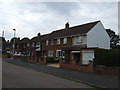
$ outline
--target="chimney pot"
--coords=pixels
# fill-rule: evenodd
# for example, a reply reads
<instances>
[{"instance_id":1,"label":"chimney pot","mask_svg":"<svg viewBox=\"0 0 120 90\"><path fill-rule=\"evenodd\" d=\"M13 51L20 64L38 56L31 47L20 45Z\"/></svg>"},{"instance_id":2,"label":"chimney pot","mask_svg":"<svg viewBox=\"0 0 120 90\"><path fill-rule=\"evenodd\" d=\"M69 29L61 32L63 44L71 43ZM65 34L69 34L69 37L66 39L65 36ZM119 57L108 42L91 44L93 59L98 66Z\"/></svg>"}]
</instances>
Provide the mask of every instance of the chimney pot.
<instances>
[{"instance_id":1,"label":"chimney pot","mask_svg":"<svg viewBox=\"0 0 120 90\"><path fill-rule=\"evenodd\" d=\"M69 29L69 23L68 21L65 25L65 29Z\"/></svg>"}]
</instances>

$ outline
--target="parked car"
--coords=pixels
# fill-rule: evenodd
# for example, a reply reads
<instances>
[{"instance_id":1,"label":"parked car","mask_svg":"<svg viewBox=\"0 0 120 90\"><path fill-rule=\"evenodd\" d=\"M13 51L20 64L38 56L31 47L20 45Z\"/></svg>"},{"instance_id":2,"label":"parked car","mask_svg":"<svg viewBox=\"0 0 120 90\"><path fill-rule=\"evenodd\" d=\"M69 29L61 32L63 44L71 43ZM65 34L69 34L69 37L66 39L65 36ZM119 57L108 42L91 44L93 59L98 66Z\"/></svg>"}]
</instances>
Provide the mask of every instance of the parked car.
<instances>
[{"instance_id":1,"label":"parked car","mask_svg":"<svg viewBox=\"0 0 120 90\"><path fill-rule=\"evenodd\" d=\"M30 55L26 52L15 52L15 54L13 55L18 56L28 56Z\"/></svg>"}]
</instances>

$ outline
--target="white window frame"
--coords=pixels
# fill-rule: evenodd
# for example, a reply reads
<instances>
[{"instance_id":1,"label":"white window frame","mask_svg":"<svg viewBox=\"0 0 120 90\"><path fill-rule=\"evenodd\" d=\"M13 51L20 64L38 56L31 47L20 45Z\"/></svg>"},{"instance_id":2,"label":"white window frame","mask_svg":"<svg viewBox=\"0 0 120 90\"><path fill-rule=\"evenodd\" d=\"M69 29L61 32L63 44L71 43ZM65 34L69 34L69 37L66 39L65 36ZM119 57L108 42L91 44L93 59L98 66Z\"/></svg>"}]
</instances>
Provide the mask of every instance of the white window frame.
<instances>
[{"instance_id":1,"label":"white window frame","mask_svg":"<svg viewBox=\"0 0 120 90\"><path fill-rule=\"evenodd\" d=\"M60 43L60 39L57 39L57 45L61 44Z\"/></svg>"},{"instance_id":2,"label":"white window frame","mask_svg":"<svg viewBox=\"0 0 120 90\"><path fill-rule=\"evenodd\" d=\"M80 36L77 37L77 41L78 43L82 42L82 37Z\"/></svg>"},{"instance_id":3,"label":"white window frame","mask_svg":"<svg viewBox=\"0 0 120 90\"><path fill-rule=\"evenodd\" d=\"M62 51L62 58L65 58L65 51Z\"/></svg>"},{"instance_id":4,"label":"white window frame","mask_svg":"<svg viewBox=\"0 0 120 90\"><path fill-rule=\"evenodd\" d=\"M64 38L63 40L63 44L67 44L67 38Z\"/></svg>"},{"instance_id":5,"label":"white window frame","mask_svg":"<svg viewBox=\"0 0 120 90\"><path fill-rule=\"evenodd\" d=\"M40 42L37 42L36 45L36 47L40 47Z\"/></svg>"},{"instance_id":6,"label":"white window frame","mask_svg":"<svg viewBox=\"0 0 120 90\"><path fill-rule=\"evenodd\" d=\"M54 45L54 40L51 40L51 45Z\"/></svg>"},{"instance_id":7,"label":"white window frame","mask_svg":"<svg viewBox=\"0 0 120 90\"><path fill-rule=\"evenodd\" d=\"M60 57L65 58L65 54L64 56L65 52L65 51L60 50L56 50L56 57Z\"/></svg>"},{"instance_id":8,"label":"white window frame","mask_svg":"<svg viewBox=\"0 0 120 90\"><path fill-rule=\"evenodd\" d=\"M35 47L35 43L32 43L32 47Z\"/></svg>"},{"instance_id":9,"label":"white window frame","mask_svg":"<svg viewBox=\"0 0 120 90\"><path fill-rule=\"evenodd\" d=\"M51 50L49 51L48 52L48 56L54 57L53 56L53 51Z\"/></svg>"},{"instance_id":10,"label":"white window frame","mask_svg":"<svg viewBox=\"0 0 120 90\"><path fill-rule=\"evenodd\" d=\"M61 52L61 50L56 50L56 57L61 57L59 55ZM59 52L60 52L60 53L59 54Z\"/></svg>"},{"instance_id":11,"label":"white window frame","mask_svg":"<svg viewBox=\"0 0 120 90\"><path fill-rule=\"evenodd\" d=\"M46 41L46 45L48 45L49 41L47 39Z\"/></svg>"},{"instance_id":12,"label":"white window frame","mask_svg":"<svg viewBox=\"0 0 120 90\"><path fill-rule=\"evenodd\" d=\"M27 43L27 47L31 46L30 45L30 43Z\"/></svg>"}]
</instances>

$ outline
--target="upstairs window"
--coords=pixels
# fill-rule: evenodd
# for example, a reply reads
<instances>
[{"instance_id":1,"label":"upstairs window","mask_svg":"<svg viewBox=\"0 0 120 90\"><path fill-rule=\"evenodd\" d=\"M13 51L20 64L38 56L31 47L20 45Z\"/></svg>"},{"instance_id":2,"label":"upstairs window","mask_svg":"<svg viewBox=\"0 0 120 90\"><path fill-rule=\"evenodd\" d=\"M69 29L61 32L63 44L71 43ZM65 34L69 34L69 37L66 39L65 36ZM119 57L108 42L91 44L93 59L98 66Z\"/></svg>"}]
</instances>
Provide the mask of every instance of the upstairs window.
<instances>
[{"instance_id":1,"label":"upstairs window","mask_svg":"<svg viewBox=\"0 0 120 90\"><path fill-rule=\"evenodd\" d=\"M27 43L27 47L31 46L29 45L31 44Z\"/></svg>"},{"instance_id":2,"label":"upstairs window","mask_svg":"<svg viewBox=\"0 0 120 90\"><path fill-rule=\"evenodd\" d=\"M17 45L17 48L19 48L19 45Z\"/></svg>"},{"instance_id":3,"label":"upstairs window","mask_svg":"<svg viewBox=\"0 0 120 90\"><path fill-rule=\"evenodd\" d=\"M35 47L35 43L32 43L32 47Z\"/></svg>"},{"instance_id":4,"label":"upstairs window","mask_svg":"<svg viewBox=\"0 0 120 90\"><path fill-rule=\"evenodd\" d=\"M54 40L51 40L51 45L54 45Z\"/></svg>"},{"instance_id":5,"label":"upstairs window","mask_svg":"<svg viewBox=\"0 0 120 90\"><path fill-rule=\"evenodd\" d=\"M80 36L77 37L77 41L78 43L82 42L82 37Z\"/></svg>"},{"instance_id":6,"label":"upstairs window","mask_svg":"<svg viewBox=\"0 0 120 90\"><path fill-rule=\"evenodd\" d=\"M57 43L59 46L60 42L60 39L57 39Z\"/></svg>"},{"instance_id":7,"label":"upstairs window","mask_svg":"<svg viewBox=\"0 0 120 90\"><path fill-rule=\"evenodd\" d=\"M40 47L40 42L37 42L36 45L36 47Z\"/></svg>"},{"instance_id":8,"label":"upstairs window","mask_svg":"<svg viewBox=\"0 0 120 90\"><path fill-rule=\"evenodd\" d=\"M46 45L48 45L49 41L47 39L46 41Z\"/></svg>"},{"instance_id":9,"label":"upstairs window","mask_svg":"<svg viewBox=\"0 0 120 90\"><path fill-rule=\"evenodd\" d=\"M67 44L67 38L64 38L63 40L63 44Z\"/></svg>"}]
</instances>

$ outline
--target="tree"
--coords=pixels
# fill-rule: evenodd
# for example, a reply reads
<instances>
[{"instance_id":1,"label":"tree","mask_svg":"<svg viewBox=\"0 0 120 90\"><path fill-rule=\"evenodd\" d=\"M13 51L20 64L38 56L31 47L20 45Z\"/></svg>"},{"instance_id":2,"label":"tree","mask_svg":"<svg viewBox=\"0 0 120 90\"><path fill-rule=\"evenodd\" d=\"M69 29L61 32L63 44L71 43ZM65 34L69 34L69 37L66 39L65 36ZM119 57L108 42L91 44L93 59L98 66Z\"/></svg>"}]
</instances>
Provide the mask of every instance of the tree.
<instances>
[{"instance_id":1,"label":"tree","mask_svg":"<svg viewBox=\"0 0 120 90\"><path fill-rule=\"evenodd\" d=\"M107 32L110 37L110 47L112 48L117 46L117 42L118 44L119 42L120 38L119 40L119 35L115 35L117 34L112 30L110 29L106 29Z\"/></svg>"}]
</instances>

